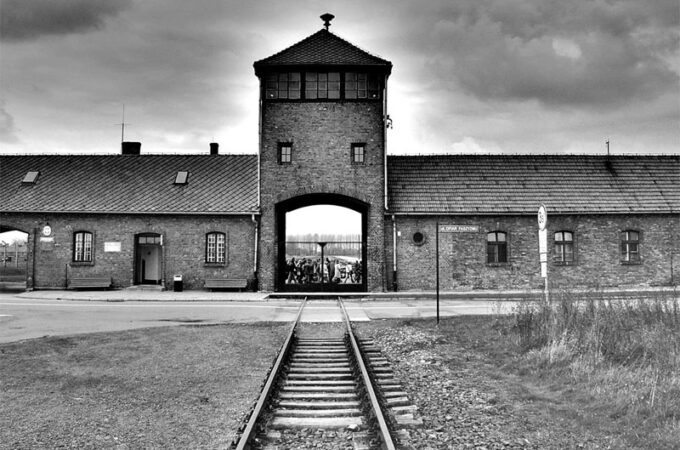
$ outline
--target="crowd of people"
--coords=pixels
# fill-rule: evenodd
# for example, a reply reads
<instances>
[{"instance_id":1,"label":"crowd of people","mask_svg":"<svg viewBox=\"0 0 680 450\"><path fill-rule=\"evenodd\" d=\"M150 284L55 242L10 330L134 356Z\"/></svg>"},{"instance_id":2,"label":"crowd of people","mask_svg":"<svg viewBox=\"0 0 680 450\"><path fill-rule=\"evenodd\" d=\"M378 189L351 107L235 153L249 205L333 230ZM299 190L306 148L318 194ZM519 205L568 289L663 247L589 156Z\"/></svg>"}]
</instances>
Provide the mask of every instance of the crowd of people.
<instances>
[{"instance_id":1,"label":"crowd of people","mask_svg":"<svg viewBox=\"0 0 680 450\"><path fill-rule=\"evenodd\" d=\"M297 259L294 256L286 261L286 284L300 284L325 283L361 283L361 261L350 262L346 262L336 258L325 258L325 263L322 264L320 258L308 258L300 257Z\"/></svg>"}]
</instances>

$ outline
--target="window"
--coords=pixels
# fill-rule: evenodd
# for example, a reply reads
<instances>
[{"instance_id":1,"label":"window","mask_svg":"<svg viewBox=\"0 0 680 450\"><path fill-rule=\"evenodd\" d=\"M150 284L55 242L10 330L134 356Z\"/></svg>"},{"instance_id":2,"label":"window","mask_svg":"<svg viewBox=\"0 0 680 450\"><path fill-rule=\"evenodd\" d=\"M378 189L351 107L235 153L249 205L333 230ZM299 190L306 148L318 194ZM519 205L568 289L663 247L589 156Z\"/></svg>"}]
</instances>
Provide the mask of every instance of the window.
<instances>
[{"instance_id":1,"label":"window","mask_svg":"<svg viewBox=\"0 0 680 450\"><path fill-rule=\"evenodd\" d=\"M73 259L74 262L92 262L93 236L91 232L83 231L74 232Z\"/></svg>"},{"instance_id":2,"label":"window","mask_svg":"<svg viewBox=\"0 0 680 450\"><path fill-rule=\"evenodd\" d=\"M187 184L188 180L188 172L186 171L178 171L176 177L174 184L182 185Z\"/></svg>"},{"instance_id":3,"label":"window","mask_svg":"<svg viewBox=\"0 0 680 450\"><path fill-rule=\"evenodd\" d=\"M352 144L351 149L351 157L352 163L357 164L364 164L365 156L365 144L361 143L362 144Z\"/></svg>"},{"instance_id":4,"label":"window","mask_svg":"<svg viewBox=\"0 0 680 450\"><path fill-rule=\"evenodd\" d=\"M320 72L307 72L305 75L305 99L340 99L340 72L334 72L324 73Z\"/></svg>"},{"instance_id":5,"label":"window","mask_svg":"<svg viewBox=\"0 0 680 450\"><path fill-rule=\"evenodd\" d=\"M380 98L380 82L376 76L365 73L347 72L345 75L345 99L376 99Z\"/></svg>"},{"instance_id":6,"label":"window","mask_svg":"<svg viewBox=\"0 0 680 450\"><path fill-rule=\"evenodd\" d=\"M640 264L640 259L639 247L640 241L640 232L632 230L626 230L620 233L621 241L621 262L625 264Z\"/></svg>"},{"instance_id":7,"label":"window","mask_svg":"<svg viewBox=\"0 0 680 450\"><path fill-rule=\"evenodd\" d=\"M162 237L159 235L141 235L137 237L137 243L141 245L162 245Z\"/></svg>"},{"instance_id":8,"label":"window","mask_svg":"<svg viewBox=\"0 0 680 450\"><path fill-rule=\"evenodd\" d=\"M487 233L487 263L492 264L503 263L507 263L507 236L505 232L497 231Z\"/></svg>"},{"instance_id":9,"label":"window","mask_svg":"<svg viewBox=\"0 0 680 450\"><path fill-rule=\"evenodd\" d=\"M36 183L40 172L36 171L28 171L24 178L23 177L22 183L31 184L32 184Z\"/></svg>"},{"instance_id":10,"label":"window","mask_svg":"<svg viewBox=\"0 0 680 450\"><path fill-rule=\"evenodd\" d=\"M267 99L300 99L301 85L301 76L299 72L293 72L287 73L270 74L265 77L265 95Z\"/></svg>"},{"instance_id":11,"label":"window","mask_svg":"<svg viewBox=\"0 0 680 450\"><path fill-rule=\"evenodd\" d=\"M569 265L574 263L574 246L573 233L569 231L559 231L554 234L554 263L561 265Z\"/></svg>"},{"instance_id":12,"label":"window","mask_svg":"<svg viewBox=\"0 0 680 450\"><path fill-rule=\"evenodd\" d=\"M218 232L211 232L206 235L206 263L224 264L225 260L225 234Z\"/></svg>"},{"instance_id":13,"label":"window","mask_svg":"<svg viewBox=\"0 0 680 450\"><path fill-rule=\"evenodd\" d=\"M418 231L412 235L412 239L413 243L417 245L421 245L425 243L425 236L422 232Z\"/></svg>"},{"instance_id":14,"label":"window","mask_svg":"<svg viewBox=\"0 0 680 450\"><path fill-rule=\"evenodd\" d=\"M281 164L290 164L292 161L292 143L279 143L278 148L278 162Z\"/></svg>"}]
</instances>

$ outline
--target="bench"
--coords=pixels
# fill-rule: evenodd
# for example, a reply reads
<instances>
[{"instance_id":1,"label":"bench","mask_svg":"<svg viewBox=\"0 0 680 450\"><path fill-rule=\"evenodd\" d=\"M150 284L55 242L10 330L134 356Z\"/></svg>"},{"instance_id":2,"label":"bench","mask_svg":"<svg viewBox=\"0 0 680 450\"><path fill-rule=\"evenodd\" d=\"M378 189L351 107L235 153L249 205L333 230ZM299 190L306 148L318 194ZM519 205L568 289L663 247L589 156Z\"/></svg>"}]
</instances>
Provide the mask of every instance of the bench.
<instances>
[{"instance_id":1,"label":"bench","mask_svg":"<svg viewBox=\"0 0 680 450\"><path fill-rule=\"evenodd\" d=\"M205 289L239 289L239 291L247 288L248 284L248 280L240 278L213 278L209 279L205 279L204 285Z\"/></svg>"},{"instance_id":2,"label":"bench","mask_svg":"<svg viewBox=\"0 0 680 450\"><path fill-rule=\"evenodd\" d=\"M70 279L69 289L95 289L102 288L107 289L111 287L112 281L112 277L76 277Z\"/></svg>"}]
</instances>

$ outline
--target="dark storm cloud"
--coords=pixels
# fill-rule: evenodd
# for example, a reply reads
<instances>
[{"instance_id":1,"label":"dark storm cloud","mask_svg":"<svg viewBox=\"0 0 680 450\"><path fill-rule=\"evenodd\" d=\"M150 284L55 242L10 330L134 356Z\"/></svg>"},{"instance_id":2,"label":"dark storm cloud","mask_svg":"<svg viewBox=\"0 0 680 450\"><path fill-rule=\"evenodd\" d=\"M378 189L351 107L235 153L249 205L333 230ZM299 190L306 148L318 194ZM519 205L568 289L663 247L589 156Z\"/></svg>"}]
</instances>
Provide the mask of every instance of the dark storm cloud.
<instances>
[{"instance_id":1,"label":"dark storm cloud","mask_svg":"<svg viewBox=\"0 0 680 450\"><path fill-rule=\"evenodd\" d=\"M0 38L11 41L30 40L46 35L81 33L101 28L106 18L117 14L124 9L130 6L132 0L3 0L0 6Z\"/></svg>"},{"instance_id":2,"label":"dark storm cloud","mask_svg":"<svg viewBox=\"0 0 680 450\"><path fill-rule=\"evenodd\" d=\"M432 80L446 88L454 89L458 86L478 98L488 100L537 100L545 104L602 107L613 106L639 99L650 99L665 93L677 93L679 76L667 62L676 56L678 49L678 29L680 11L675 0L661 0L650 2L626 1L544 1L462 0L434 6L421 3L423 9L435 9L421 16L439 19L425 27L422 21L416 23L422 30L413 44L424 46L424 68L436 77Z\"/></svg>"}]
</instances>

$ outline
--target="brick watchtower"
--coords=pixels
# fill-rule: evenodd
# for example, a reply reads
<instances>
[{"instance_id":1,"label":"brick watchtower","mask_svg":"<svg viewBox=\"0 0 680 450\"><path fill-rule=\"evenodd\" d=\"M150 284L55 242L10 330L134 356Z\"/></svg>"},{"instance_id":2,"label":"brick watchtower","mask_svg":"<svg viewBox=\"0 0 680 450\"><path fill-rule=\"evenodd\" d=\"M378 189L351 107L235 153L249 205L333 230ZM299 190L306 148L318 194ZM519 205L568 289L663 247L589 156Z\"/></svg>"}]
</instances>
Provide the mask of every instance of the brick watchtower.
<instances>
[{"instance_id":1,"label":"brick watchtower","mask_svg":"<svg viewBox=\"0 0 680 450\"><path fill-rule=\"evenodd\" d=\"M285 273L285 213L300 207L318 204L332 204L350 208L362 214L364 278L358 290L382 291L385 286L384 220L385 206L385 157L386 85L392 66L390 62L368 53L328 31L332 15L326 14L321 17L325 22L324 28L281 52L254 63L255 73L260 81L260 143L259 154L261 222L260 227L260 287L264 290L286 290L283 280Z\"/></svg>"}]
</instances>

